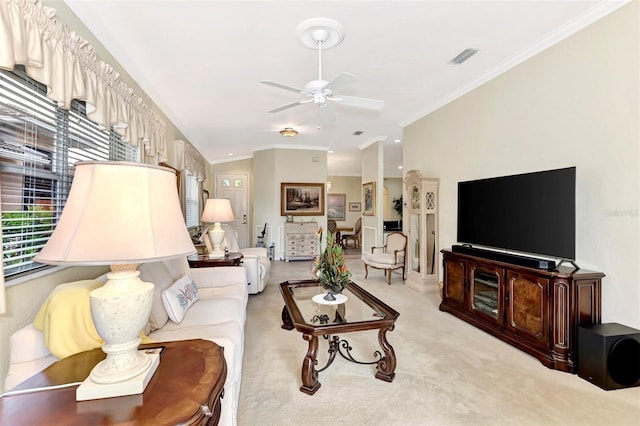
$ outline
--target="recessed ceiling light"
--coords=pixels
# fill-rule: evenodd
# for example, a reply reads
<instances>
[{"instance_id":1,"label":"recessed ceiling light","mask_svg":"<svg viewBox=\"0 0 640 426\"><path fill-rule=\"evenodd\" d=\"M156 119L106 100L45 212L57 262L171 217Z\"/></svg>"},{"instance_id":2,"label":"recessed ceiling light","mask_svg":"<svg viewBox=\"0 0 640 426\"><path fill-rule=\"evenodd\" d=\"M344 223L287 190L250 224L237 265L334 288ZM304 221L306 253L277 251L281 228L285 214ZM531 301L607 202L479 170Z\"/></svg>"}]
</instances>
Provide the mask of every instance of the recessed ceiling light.
<instances>
[{"instance_id":1,"label":"recessed ceiling light","mask_svg":"<svg viewBox=\"0 0 640 426\"><path fill-rule=\"evenodd\" d=\"M401 165L397 167L399 168L397 169L402 170L403 168L403 166Z\"/></svg>"},{"instance_id":2,"label":"recessed ceiling light","mask_svg":"<svg viewBox=\"0 0 640 426\"><path fill-rule=\"evenodd\" d=\"M229 156L233 156L235 154L231 153L226 154Z\"/></svg>"},{"instance_id":3,"label":"recessed ceiling light","mask_svg":"<svg viewBox=\"0 0 640 426\"><path fill-rule=\"evenodd\" d=\"M328 150L328 153L331 154L335 151L332 150Z\"/></svg>"},{"instance_id":4,"label":"recessed ceiling light","mask_svg":"<svg viewBox=\"0 0 640 426\"><path fill-rule=\"evenodd\" d=\"M396 139L395 138L394 143L399 143L402 141L400 139Z\"/></svg>"}]
</instances>

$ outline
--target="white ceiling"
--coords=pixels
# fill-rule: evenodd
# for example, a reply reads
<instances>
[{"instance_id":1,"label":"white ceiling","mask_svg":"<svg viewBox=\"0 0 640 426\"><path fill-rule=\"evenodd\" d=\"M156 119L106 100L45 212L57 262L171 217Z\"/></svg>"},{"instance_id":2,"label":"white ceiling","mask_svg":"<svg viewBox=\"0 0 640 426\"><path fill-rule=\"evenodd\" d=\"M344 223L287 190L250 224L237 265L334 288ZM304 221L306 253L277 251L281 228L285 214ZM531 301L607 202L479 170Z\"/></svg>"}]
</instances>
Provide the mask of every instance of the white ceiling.
<instances>
[{"instance_id":1,"label":"white ceiling","mask_svg":"<svg viewBox=\"0 0 640 426\"><path fill-rule=\"evenodd\" d=\"M212 163L251 157L254 150L275 147L312 147L330 150L328 161L330 175L360 175L361 164L358 147L384 139L385 177L401 177L402 145L393 141L402 138L402 127L421 117L615 9L626 2L570 1L237 1L64 0L67 4L196 148ZM385 100L383 111L373 111L332 104L337 119L334 124L323 124L313 103L271 114L266 111L302 99L302 95L260 84L260 80L269 80L299 88L317 77L317 51L303 46L297 39L296 28L300 22L313 17L331 18L341 23L346 34L342 43L323 53L323 78L330 81L343 70L356 75L360 80L339 92L344 95ZM476 48L480 51L463 65L453 65L448 62L466 48ZM295 138L284 138L277 132L285 127L293 127L301 133Z\"/></svg>"}]
</instances>

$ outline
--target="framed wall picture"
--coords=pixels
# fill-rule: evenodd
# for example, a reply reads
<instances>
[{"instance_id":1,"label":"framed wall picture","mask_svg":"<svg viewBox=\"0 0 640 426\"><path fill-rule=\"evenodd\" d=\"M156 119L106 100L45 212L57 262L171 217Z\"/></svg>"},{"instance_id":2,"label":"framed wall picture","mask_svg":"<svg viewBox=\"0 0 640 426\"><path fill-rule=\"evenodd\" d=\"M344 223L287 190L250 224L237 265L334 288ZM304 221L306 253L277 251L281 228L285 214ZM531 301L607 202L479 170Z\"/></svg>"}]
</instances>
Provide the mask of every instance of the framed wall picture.
<instances>
[{"instance_id":1,"label":"framed wall picture","mask_svg":"<svg viewBox=\"0 0 640 426\"><path fill-rule=\"evenodd\" d=\"M375 182L371 182L363 184L363 192L364 208L363 215L368 216L375 216L375 203L376 205L375 196Z\"/></svg>"},{"instance_id":2,"label":"framed wall picture","mask_svg":"<svg viewBox=\"0 0 640 426\"><path fill-rule=\"evenodd\" d=\"M324 183L281 183L281 216L324 216L325 212L324 199L325 201Z\"/></svg>"},{"instance_id":3,"label":"framed wall picture","mask_svg":"<svg viewBox=\"0 0 640 426\"><path fill-rule=\"evenodd\" d=\"M346 194L327 194L327 218L332 219L338 221L344 221L346 216L345 217L346 203Z\"/></svg>"},{"instance_id":4,"label":"framed wall picture","mask_svg":"<svg viewBox=\"0 0 640 426\"><path fill-rule=\"evenodd\" d=\"M361 202L349 202L349 212L360 212L361 210Z\"/></svg>"}]
</instances>

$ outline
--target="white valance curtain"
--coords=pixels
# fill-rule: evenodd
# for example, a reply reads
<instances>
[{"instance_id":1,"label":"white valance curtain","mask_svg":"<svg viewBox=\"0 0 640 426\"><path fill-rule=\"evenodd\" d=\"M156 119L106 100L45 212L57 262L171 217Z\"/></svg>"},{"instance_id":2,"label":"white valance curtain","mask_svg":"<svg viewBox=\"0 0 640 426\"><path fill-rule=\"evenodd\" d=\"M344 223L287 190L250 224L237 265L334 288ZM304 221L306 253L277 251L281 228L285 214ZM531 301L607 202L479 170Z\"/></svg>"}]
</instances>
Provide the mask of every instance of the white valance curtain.
<instances>
[{"instance_id":1,"label":"white valance curtain","mask_svg":"<svg viewBox=\"0 0 640 426\"><path fill-rule=\"evenodd\" d=\"M199 182L206 180L206 161L198 151L189 143L182 140L174 140L177 168L178 170L188 170L192 175L197 176Z\"/></svg>"},{"instance_id":2,"label":"white valance curtain","mask_svg":"<svg viewBox=\"0 0 640 426\"><path fill-rule=\"evenodd\" d=\"M86 101L88 118L104 128L112 128L122 136L123 140L134 146L144 143L147 156L166 156L165 124L133 90L119 80L119 74L109 65L98 59L92 46L85 40L69 29L57 19L55 9L41 6L37 0L0 0L0 67L11 70L18 64L24 65L28 75L48 87L48 96L62 108L69 109L72 99Z\"/></svg>"}]
</instances>

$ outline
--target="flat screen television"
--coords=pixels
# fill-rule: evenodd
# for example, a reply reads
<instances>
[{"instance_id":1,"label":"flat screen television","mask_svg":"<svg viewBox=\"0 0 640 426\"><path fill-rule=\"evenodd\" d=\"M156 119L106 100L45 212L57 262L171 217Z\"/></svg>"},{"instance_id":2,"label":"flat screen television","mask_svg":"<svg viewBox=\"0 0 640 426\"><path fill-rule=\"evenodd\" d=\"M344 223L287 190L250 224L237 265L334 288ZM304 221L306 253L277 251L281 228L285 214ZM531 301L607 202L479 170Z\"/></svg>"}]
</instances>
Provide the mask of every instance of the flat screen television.
<instances>
[{"instance_id":1,"label":"flat screen television","mask_svg":"<svg viewBox=\"0 0 640 426\"><path fill-rule=\"evenodd\" d=\"M468 181L458 183L457 241L461 243L483 246L496 249L510 250L570 260L575 260L575 191L576 167Z\"/></svg>"}]
</instances>

